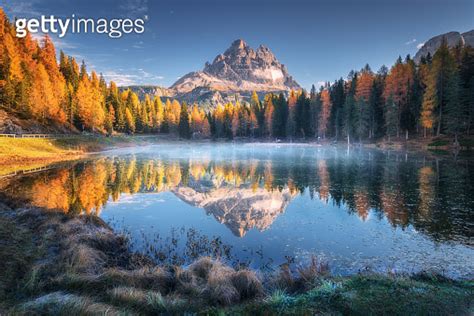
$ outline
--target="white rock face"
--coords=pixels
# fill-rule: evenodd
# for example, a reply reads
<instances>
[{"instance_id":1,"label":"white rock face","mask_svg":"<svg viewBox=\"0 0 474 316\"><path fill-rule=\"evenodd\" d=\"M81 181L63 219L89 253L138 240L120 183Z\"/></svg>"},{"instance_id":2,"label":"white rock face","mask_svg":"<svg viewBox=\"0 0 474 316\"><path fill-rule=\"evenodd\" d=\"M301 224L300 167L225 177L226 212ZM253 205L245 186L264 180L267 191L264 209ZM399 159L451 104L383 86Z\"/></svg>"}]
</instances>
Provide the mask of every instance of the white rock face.
<instances>
[{"instance_id":1,"label":"white rock face","mask_svg":"<svg viewBox=\"0 0 474 316\"><path fill-rule=\"evenodd\" d=\"M472 30L461 34L461 33L457 32L450 32L436 36L428 40L419 50L414 57L414 62L419 63L422 57L426 57L429 53L432 57L436 51L441 45L443 38L445 38L449 47L453 47L459 44L466 45L474 47L474 30Z\"/></svg>"},{"instance_id":2,"label":"white rock face","mask_svg":"<svg viewBox=\"0 0 474 316\"><path fill-rule=\"evenodd\" d=\"M208 97L214 94L210 92L218 92L222 97L231 96L237 94L241 96L250 96L253 91L264 93L269 92L285 92L291 89L297 90L301 88L297 82L289 75L285 66L279 62L270 50L266 47L262 45L255 51L242 40L236 40L231 45L223 54L218 54L212 63L206 63L203 71L192 72L184 76L174 83L170 88L174 92L174 96L189 102L200 101L204 97Z\"/></svg>"},{"instance_id":3,"label":"white rock face","mask_svg":"<svg viewBox=\"0 0 474 316\"><path fill-rule=\"evenodd\" d=\"M258 188L255 190L248 188L223 187L205 192L200 192L190 187L177 187L171 191L179 198L189 204L195 206L205 209L208 213L213 215L219 222L225 224L236 236L243 237L249 230L254 228L262 231L268 228L278 216L284 212L287 206L293 197L289 190L285 189L281 192L277 190L270 192L263 188Z\"/></svg>"}]
</instances>

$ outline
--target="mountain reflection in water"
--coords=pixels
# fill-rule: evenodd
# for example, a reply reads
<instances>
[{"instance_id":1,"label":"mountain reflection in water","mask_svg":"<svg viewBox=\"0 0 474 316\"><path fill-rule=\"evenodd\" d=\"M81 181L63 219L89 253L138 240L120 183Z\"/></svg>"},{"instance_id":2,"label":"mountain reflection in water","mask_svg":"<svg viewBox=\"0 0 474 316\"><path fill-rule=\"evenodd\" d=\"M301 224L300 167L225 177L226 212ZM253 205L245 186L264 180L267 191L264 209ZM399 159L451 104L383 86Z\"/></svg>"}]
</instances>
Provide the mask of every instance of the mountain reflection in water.
<instances>
[{"instance_id":1,"label":"mountain reflection in water","mask_svg":"<svg viewBox=\"0 0 474 316\"><path fill-rule=\"evenodd\" d=\"M468 160L439 160L391 152L356 150L348 152L332 148L321 149L297 147L244 152L236 149L230 158L221 152L180 154L172 151L156 153L144 152L133 154L117 154L60 166L45 172L0 181L2 196L8 199L25 200L36 206L67 213L99 215L109 200L118 201L123 193L131 194L169 191L187 203L204 209L219 222L227 226L234 235L241 237L254 228L262 231L270 227L277 217L281 215L296 196L305 193L328 204L335 205L365 221L371 211L379 218L385 218L395 227L405 227L411 225L436 241L452 240L471 245L474 218L474 164Z\"/></svg>"}]
</instances>

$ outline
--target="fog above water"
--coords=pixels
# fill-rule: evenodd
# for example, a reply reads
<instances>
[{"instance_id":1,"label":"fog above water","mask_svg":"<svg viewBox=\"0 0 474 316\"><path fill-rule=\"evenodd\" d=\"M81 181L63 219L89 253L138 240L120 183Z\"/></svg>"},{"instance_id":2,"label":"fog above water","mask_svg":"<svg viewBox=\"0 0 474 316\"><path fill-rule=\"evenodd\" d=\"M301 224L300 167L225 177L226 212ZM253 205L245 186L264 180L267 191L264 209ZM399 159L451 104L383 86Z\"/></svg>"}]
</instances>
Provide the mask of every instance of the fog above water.
<instances>
[{"instance_id":1,"label":"fog above water","mask_svg":"<svg viewBox=\"0 0 474 316\"><path fill-rule=\"evenodd\" d=\"M57 166L45 172L10 179L2 188L13 199L19 193L33 204L53 210L77 214L84 213L101 216L116 229L130 234L134 250L150 254L157 262L187 264L200 255L212 255L234 264L240 263L263 269L273 269L283 263L302 264L314 255L327 262L335 273L354 273L361 270L412 272L432 270L456 277L472 277L474 273L473 225L474 221L474 161L467 158L436 158L428 154L420 154L327 146L276 144L197 144L176 143L109 151L86 160Z\"/></svg>"}]
</instances>

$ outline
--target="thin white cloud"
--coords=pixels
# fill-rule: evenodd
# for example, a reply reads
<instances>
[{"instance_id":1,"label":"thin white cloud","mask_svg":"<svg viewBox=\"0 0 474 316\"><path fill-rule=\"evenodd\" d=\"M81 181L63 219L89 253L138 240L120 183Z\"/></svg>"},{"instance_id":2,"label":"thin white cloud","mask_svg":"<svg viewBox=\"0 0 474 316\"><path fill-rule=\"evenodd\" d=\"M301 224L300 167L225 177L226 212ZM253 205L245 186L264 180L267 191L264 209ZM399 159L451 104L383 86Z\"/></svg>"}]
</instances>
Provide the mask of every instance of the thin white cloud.
<instances>
[{"instance_id":1,"label":"thin white cloud","mask_svg":"<svg viewBox=\"0 0 474 316\"><path fill-rule=\"evenodd\" d=\"M415 43L418 41L414 38L410 40L406 42L405 41L405 45L410 45Z\"/></svg>"},{"instance_id":2,"label":"thin white cloud","mask_svg":"<svg viewBox=\"0 0 474 316\"><path fill-rule=\"evenodd\" d=\"M106 71L102 73L103 77L108 81L113 81L119 86L124 86L133 85L137 84L137 79L139 79L140 78L136 75L127 74L119 73L115 71Z\"/></svg>"},{"instance_id":3,"label":"thin white cloud","mask_svg":"<svg viewBox=\"0 0 474 316\"><path fill-rule=\"evenodd\" d=\"M141 85L156 84L156 81L163 80L165 77L158 75L154 75L141 69L136 69L126 73L110 70L106 71L102 73L104 77L107 81L113 81L119 86Z\"/></svg>"},{"instance_id":4,"label":"thin white cloud","mask_svg":"<svg viewBox=\"0 0 474 316\"><path fill-rule=\"evenodd\" d=\"M318 86L318 88L323 86L327 83L324 81L318 81L316 85L317 88Z\"/></svg>"},{"instance_id":5,"label":"thin white cloud","mask_svg":"<svg viewBox=\"0 0 474 316\"><path fill-rule=\"evenodd\" d=\"M416 47L418 48L416 49L421 49L423 47L425 43L419 43Z\"/></svg>"},{"instance_id":6,"label":"thin white cloud","mask_svg":"<svg viewBox=\"0 0 474 316\"><path fill-rule=\"evenodd\" d=\"M54 36L50 35L50 39L51 39L57 51L58 50L73 49L77 48L77 46L63 39L60 39ZM43 37L47 34L39 32L37 33L30 33L31 37L39 43L40 43L41 45Z\"/></svg>"},{"instance_id":7,"label":"thin white cloud","mask_svg":"<svg viewBox=\"0 0 474 316\"><path fill-rule=\"evenodd\" d=\"M143 46L144 42L142 41L141 41L134 43L132 46L133 48L138 49L142 49L145 47Z\"/></svg>"},{"instance_id":8,"label":"thin white cloud","mask_svg":"<svg viewBox=\"0 0 474 316\"><path fill-rule=\"evenodd\" d=\"M41 1L37 0L4 0L3 5L6 12L14 17L21 17L38 16L42 14L34 7Z\"/></svg>"},{"instance_id":9,"label":"thin white cloud","mask_svg":"<svg viewBox=\"0 0 474 316\"><path fill-rule=\"evenodd\" d=\"M156 75L150 73L146 71L141 68L138 69L141 78L148 80L146 81L163 80L164 78L164 76Z\"/></svg>"},{"instance_id":10,"label":"thin white cloud","mask_svg":"<svg viewBox=\"0 0 474 316\"><path fill-rule=\"evenodd\" d=\"M120 5L119 6L120 9L124 11L127 15L138 16L146 15L148 11L148 0L122 0Z\"/></svg>"},{"instance_id":11,"label":"thin white cloud","mask_svg":"<svg viewBox=\"0 0 474 316\"><path fill-rule=\"evenodd\" d=\"M62 39L54 38L52 38L52 40L56 48L59 49L65 50L66 49L74 49L78 47L74 44L72 44Z\"/></svg>"}]
</instances>

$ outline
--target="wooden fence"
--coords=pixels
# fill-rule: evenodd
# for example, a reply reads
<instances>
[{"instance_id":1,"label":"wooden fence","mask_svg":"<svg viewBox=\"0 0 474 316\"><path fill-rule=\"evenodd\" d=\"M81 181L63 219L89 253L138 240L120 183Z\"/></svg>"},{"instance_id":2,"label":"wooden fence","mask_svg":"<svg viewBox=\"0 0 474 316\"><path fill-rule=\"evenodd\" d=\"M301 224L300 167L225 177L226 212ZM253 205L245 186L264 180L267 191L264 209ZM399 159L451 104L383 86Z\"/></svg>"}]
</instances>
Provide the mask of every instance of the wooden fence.
<instances>
[{"instance_id":1,"label":"wooden fence","mask_svg":"<svg viewBox=\"0 0 474 316\"><path fill-rule=\"evenodd\" d=\"M58 138L70 136L72 135L62 134L0 134L0 137L9 138Z\"/></svg>"},{"instance_id":2,"label":"wooden fence","mask_svg":"<svg viewBox=\"0 0 474 316\"><path fill-rule=\"evenodd\" d=\"M12 177L20 175L26 175L44 171L49 170L50 170L56 167L56 165L46 165L48 166L44 166L31 169L17 170L7 174L1 175L0 174L0 179Z\"/></svg>"}]
</instances>

